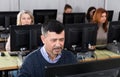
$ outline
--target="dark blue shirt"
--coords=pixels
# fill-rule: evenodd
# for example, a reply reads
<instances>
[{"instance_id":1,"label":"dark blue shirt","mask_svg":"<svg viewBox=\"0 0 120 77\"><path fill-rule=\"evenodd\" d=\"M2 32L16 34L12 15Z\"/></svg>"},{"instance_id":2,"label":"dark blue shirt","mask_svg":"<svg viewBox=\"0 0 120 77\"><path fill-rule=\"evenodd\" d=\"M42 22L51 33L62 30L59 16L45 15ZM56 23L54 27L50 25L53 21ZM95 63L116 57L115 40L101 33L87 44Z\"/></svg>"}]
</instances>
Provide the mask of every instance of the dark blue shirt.
<instances>
[{"instance_id":1,"label":"dark blue shirt","mask_svg":"<svg viewBox=\"0 0 120 77\"><path fill-rule=\"evenodd\" d=\"M64 50L62 52L61 58L55 63L50 63L45 60L40 51L40 48L38 48L38 49L32 52L28 55L27 56L23 63L21 68L20 69L19 77L45 77L45 66L50 66L64 64L77 63L77 60L72 52Z\"/></svg>"}]
</instances>

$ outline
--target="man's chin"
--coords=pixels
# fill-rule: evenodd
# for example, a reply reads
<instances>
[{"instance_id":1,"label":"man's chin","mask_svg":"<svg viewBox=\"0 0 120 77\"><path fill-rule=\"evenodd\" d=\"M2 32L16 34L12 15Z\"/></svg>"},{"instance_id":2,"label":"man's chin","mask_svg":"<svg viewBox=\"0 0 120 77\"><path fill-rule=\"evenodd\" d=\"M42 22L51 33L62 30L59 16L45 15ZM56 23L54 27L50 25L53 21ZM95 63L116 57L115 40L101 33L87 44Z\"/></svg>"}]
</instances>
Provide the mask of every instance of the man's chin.
<instances>
[{"instance_id":1,"label":"man's chin","mask_svg":"<svg viewBox=\"0 0 120 77\"><path fill-rule=\"evenodd\" d=\"M61 52L61 50L55 50L54 52L58 54L62 53Z\"/></svg>"}]
</instances>

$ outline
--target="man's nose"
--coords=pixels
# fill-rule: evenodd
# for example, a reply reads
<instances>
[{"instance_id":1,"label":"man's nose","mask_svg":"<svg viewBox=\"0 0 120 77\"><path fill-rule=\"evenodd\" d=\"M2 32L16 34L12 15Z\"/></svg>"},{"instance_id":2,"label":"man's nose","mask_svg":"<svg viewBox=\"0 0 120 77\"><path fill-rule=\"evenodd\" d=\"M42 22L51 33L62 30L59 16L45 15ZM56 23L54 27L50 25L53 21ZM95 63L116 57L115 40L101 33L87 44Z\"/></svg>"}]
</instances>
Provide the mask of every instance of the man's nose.
<instances>
[{"instance_id":1,"label":"man's nose","mask_svg":"<svg viewBox=\"0 0 120 77\"><path fill-rule=\"evenodd\" d=\"M61 44L62 43L58 40L57 42L56 40L56 46L60 46Z\"/></svg>"}]
</instances>

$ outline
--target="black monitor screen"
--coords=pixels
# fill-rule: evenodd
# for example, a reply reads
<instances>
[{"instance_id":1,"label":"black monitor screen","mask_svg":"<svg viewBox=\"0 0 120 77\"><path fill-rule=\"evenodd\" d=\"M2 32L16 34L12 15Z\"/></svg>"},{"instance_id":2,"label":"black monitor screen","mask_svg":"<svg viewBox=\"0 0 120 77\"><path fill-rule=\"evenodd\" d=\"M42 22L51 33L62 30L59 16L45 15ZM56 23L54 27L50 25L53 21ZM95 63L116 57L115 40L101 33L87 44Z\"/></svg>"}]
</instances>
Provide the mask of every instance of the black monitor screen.
<instances>
[{"instance_id":1,"label":"black monitor screen","mask_svg":"<svg viewBox=\"0 0 120 77\"><path fill-rule=\"evenodd\" d=\"M118 73L114 71L118 70L115 68L119 68L120 66L119 64L120 60L120 59L108 59L110 60L106 60L96 61L83 63L69 64L60 65L48 66L45 67L45 77L110 77L114 76L112 77L117 77Z\"/></svg>"},{"instance_id":2,"label":"black monitor screen","mask_svg":"<svg viewBox=\"0 0 120 77\"><path fill-rule=\"evenodd\" d=\"M95 24L91 24L89 25L84 28L83 27L83 31L82 40L83 38L82 43L83 47L87 46L89 45L87 44L96 45L96 41L97 29L97 25ZM88 28L88 26L89 26L89 27ZM92 26L94 27L91 27ZM84 49L85 48L83 48L83 49Z\"/></svg>"},{"instance_id":3,"label":"black monitor screen","mask_svg":"<svg viewBox=\"0 0 120 77\"><path fill-rule=\"evenodd\" d=\"M118 20L120 20L120 13L119 11Z\"/></svg>"},{"instance_id":4,"label":"black monitor screen","mask_svg":"<svg viewBox=\"0 0 120 77\"><path fill-rule=\"evenodd\" d=\"M11 26L10 29L10 34L11 40L10 38L11 44L11 51L18 51L22 48L25 48L27 50L32 50L40 46L42 42L41 42L40 38L41 32L40 28L41 30L41 25L28 25L30 26L26 25L28 26Z\"/></svg>"},{"instance_id":5,"label":"black monitor screen","mask_svg":"<svg viewBox=\"0 0 120 77\"><path fill-rule=\"evenodd\" d=\"M112 10L107 10L108 14L108 21L112 21L114 11Z\"/></svg>"},{"instance_id":6,"label":"black monitor screen","mask_svg":"<svg viewBox=\"0 0 120 77\"><path fill-rule=\"evenodd\" d=\"M112 21L114 22L110 22L108 33L108 43L112 43L115 39L117 42L120 42L120 21Z\"/></svg>"},{"instance_id":7,"label":"black monitor screen","mask_svg":"<svg viewBox=\"0 0 120 77\"><path fill-rule=\"evenodd\" d=\"M65 27L65 32L66 30L65 35L65 48L69 49L69 50L73 49L73 46L77 46L75 47L79 49L76 51L81 51L81 52L85 50L86 51L88 47L88 44L95 45L96 43L97 28L97 24L93 24L89 23L85 24L87 23L82 23L78 24L66 24Z\"/></svg>"},{"instance_id":8,"label":"black monitor screen","mask_svg":"<svg viewBox=\"0 0 120 77\"><path fill-rule=\"evenodd\" d=\"M64 13L63 16L63 23L66 24L81 23L84 23L85 21L85 13Z\"/></svg>"},{"instance_id":9,"label":"black monitor screen","mask_svg":"<svg viewBox=\"0 0 120 77\"><path fill-rule=\"evenodd\" d=\"M2 27L7 28L8 26L8 29L10 25L16 25L17 15L19 12L20 11L1 11L0 14L0 26L4 26Z\"/></svg>"},{"instance_id":10,"label":"black monitor screen","mask_svg":"<svg viewBox=\"0 0 120 77\"><path fill-rule=\"evenodd\" d=\"M34 9L33 12L34 17L36 25L37 24L41 23L39 24L43 23L42 24L45 22L46 22L51 19L56 19L57 13L57 9L44 9L38 10L40 9L36 10L38 9Z\"/></svg>"},{"instance_id":11,"label":"black monitor screen","mask_svg":"<svg viewBox=\"0 0 120 77\"><path fill-rule=\"evenodd\" d=\"M40 40L41 31L41 27L40 24L38 28L36 27L32 27L34 28L30 29L30 50L33 50L38 48L38 47L43 45L41 38Z\"/></svg>"},{"instance_id":12,"label":"black monitor screen","mask_svg":"<svg viewBox=\"0 0 120 77\"><path fill-rule=\"evenodd\" d=\"M5 17L2 15L0 15L0 26L5 27Z\"/></svg>"}]
</instances>

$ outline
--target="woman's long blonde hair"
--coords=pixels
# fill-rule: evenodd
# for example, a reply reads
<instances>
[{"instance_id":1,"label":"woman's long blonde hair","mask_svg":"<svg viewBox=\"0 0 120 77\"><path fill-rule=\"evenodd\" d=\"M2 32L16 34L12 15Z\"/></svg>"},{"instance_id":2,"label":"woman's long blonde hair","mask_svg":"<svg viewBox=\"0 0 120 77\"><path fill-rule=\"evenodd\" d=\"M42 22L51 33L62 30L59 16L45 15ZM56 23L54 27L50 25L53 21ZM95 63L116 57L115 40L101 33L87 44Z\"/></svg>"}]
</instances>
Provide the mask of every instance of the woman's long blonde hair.
<instances>
[{"instance_id":1,"label":"woman's long blonde hair","mask_svg":"<svg viewBox=\"0 0 120 77\"><path fill-rule=\"evenodd\" d=\"M32 19L31 24L34 24L34 17L32 13L30 11L26 10L23 10L19 12L17 16L17 25L22 25L21 18L22 14L26 14L30 15L31 21Z\"/></svg>"}]
</instances>

